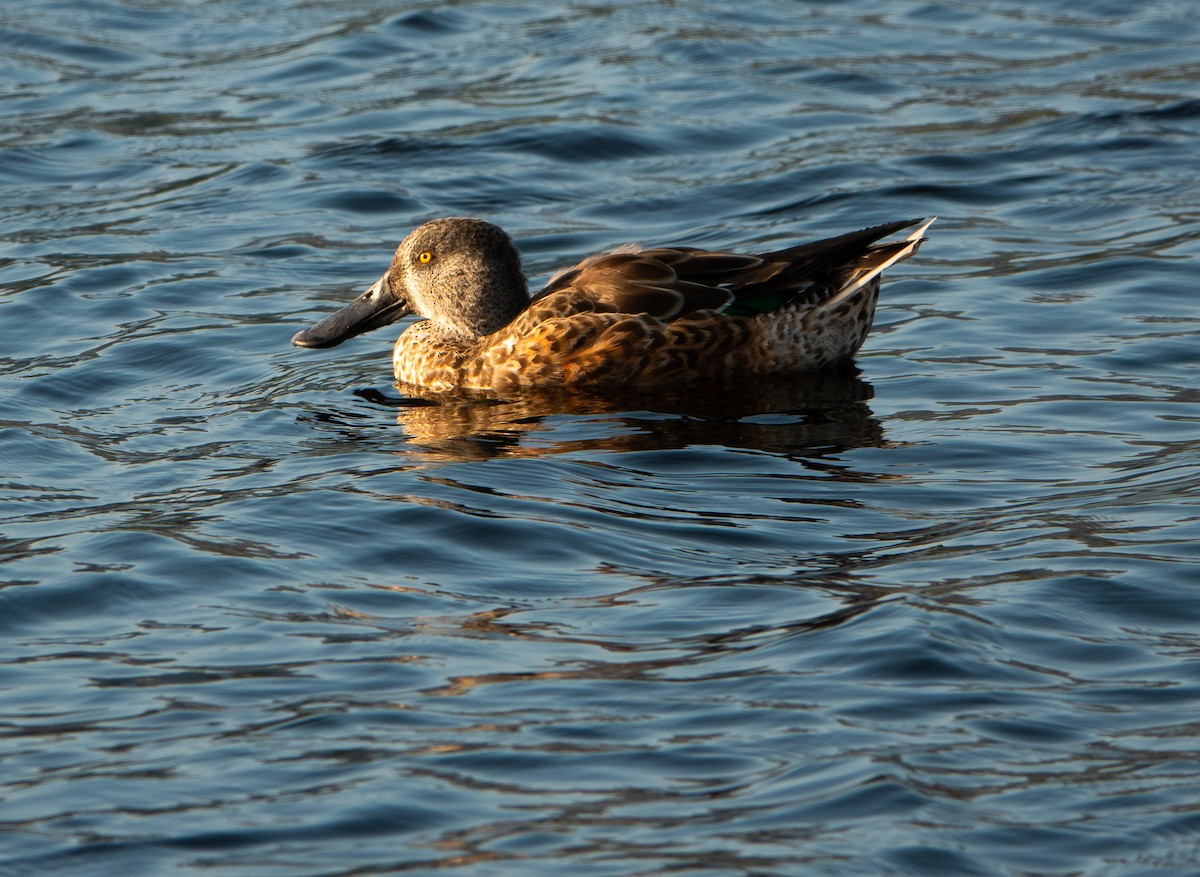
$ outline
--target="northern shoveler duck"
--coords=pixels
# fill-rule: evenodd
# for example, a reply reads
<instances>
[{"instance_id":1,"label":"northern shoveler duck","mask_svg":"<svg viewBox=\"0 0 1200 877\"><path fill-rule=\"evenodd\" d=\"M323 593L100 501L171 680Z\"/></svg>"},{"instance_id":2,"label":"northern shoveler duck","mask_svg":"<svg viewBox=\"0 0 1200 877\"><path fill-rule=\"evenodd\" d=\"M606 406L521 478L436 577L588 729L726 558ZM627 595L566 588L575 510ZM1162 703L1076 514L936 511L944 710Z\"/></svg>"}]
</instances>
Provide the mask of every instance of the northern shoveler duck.
<instances>
[{"instance_id":1,"label":"northern shoveler duck","mask_svg":"<svg viewBox=\"0 0 1200 877\"><path fill-rule=\"evenodd\" d=\"M882 271L915 253L933 219L895 222L754 256L685 247L643 247L632 243L595 255L559 272L531 299L517 250L508 234L494 224L475 218L442 218L420 225L398 246L388 271L357 299L291 339L297 346L323 349L415 313L426 318L401 333L392 357L396 381L435 391L459 389L507 390L537 387L651 387L684 382L819 369L851 357L863 343L872 324ZM906 237L893 243L877 243L886 236L920 225Z\"/></svg>"}]
</instances>

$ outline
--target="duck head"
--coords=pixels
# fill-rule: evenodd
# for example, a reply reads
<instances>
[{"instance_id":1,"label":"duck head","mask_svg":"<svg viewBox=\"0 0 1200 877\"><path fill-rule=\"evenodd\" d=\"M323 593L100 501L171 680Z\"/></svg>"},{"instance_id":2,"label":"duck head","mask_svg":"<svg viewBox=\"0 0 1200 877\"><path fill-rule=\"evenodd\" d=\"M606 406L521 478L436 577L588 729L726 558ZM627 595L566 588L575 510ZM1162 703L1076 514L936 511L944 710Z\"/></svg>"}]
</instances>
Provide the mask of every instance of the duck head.
<instances>
[{"instance_id":1,"label":"duck head","mask_svg":"<svg viewBox=\"0 0 1200 877\"><path fill-rule=\"evenodd\" d=\"M413 230L398 247L388 271L372 286L340 310L293 336L292 343L298 347L323 348L335 346L351 337L382 327L413 313L429 319L439 331L451 336L468 338L491 334L511 322L529 303L529 295L518 252L510 237L498 226L479 219L457 217L432 220Z\"/></svg>"}]
</instances>

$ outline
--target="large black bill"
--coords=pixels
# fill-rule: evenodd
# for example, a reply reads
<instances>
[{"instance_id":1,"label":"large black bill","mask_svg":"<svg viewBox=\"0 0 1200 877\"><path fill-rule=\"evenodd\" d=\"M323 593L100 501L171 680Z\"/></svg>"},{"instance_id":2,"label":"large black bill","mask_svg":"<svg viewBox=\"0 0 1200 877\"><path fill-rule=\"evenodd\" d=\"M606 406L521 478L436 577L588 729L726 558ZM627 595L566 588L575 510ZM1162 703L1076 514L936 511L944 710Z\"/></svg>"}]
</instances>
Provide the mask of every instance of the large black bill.
<instances>
[{"instance_id":1,"label":"large black bill","mask_svg":"<svg viewBox=\"0 0 1200 877\"><path fill-rule=\"evenodd\" d=\"M352 337L384 326L412 313L407 301L392 292L385 276L366 291L340 310L328 316L313 326L294 335L292 341L294 346L309 348L325 348L335 346Z\"/></svg>"}]
</instances>

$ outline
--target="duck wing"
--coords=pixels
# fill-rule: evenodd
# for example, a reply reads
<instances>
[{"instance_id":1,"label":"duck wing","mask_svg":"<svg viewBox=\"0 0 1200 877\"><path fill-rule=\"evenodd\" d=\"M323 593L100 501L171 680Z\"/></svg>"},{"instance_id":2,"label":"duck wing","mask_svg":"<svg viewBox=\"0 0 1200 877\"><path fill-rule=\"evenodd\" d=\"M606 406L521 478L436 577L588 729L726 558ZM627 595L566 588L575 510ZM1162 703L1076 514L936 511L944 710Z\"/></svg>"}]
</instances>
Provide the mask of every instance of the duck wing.
<instances>
[{"instance_id":1,"label":"duck wing","mask_svg":"<svg viewBox=\"0 0 1200 877\"><path fill-rule=\"evenodd\" d=\"M915 249L914 237L893 244L876 244L879 240L922 221L907 219L759 255L750 255L685 247L642 248L632 245L592 256L575 266L558 272L534 300L556 293L573 292L574 302L587 301L596 312L646 314L665 321L699 311L713 310L735 317L773 311L786 305L801 303L816 305L832 299L851 285L859 287L869 278Z\"/></svg>"},{"instance_id":2,"label":"duck wing","mask_svg":"<svg viewBox=\"0 0 1200 877\"><path fill-rule=\"evenodd\" d=\"M619 251L601 253L555 275L535 300L557 293L574 292L573 298L589 301L595 311L603 313L647 314L661 320L668 321L684 314L702 310L721 310L733 300L733 292L720 286L709 273L677 271L676 264L692 260L689 252L668 248L641 249L623 248ZM731 257L756 264L756 257Z\"/></svg>"}]
</instances>

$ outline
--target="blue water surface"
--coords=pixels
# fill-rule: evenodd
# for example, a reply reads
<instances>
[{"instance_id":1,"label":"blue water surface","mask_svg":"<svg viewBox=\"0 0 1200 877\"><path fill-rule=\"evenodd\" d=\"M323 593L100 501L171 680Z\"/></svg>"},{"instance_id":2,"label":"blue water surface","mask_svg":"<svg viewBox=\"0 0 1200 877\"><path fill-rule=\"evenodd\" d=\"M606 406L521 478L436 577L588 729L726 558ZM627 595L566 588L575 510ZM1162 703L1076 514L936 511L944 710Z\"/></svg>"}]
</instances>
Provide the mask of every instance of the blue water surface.
<instances>
[{"instance_id":1,"label":"blue water surface","mask_svg":"<svg viewBox=\"0 0 1200 877\"><path fill-rule=\"evenodd\" d=\"M0 875L488 875L1186 875L1200 872L1200 363L1197 258L1200 254L1200 7L1189 0L1030 2L619 0L579 3L43 0L7 6L0 20ZM853 366L811 376L607 399L416 400L390 387L390 328L327 351L295 350L289 337L375 281L406 231L435 215L483 215L513 233L535 282L592 251L628 240L763 250L895 219L940 215L920 255L888 272L873 334Z\"/></svg>"}]
</instances>

